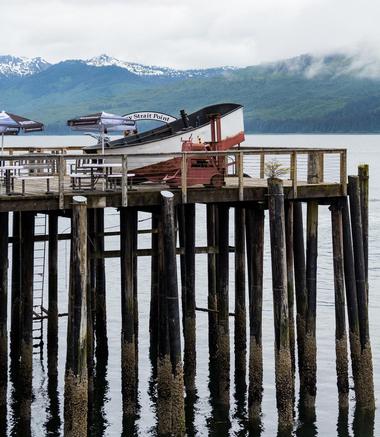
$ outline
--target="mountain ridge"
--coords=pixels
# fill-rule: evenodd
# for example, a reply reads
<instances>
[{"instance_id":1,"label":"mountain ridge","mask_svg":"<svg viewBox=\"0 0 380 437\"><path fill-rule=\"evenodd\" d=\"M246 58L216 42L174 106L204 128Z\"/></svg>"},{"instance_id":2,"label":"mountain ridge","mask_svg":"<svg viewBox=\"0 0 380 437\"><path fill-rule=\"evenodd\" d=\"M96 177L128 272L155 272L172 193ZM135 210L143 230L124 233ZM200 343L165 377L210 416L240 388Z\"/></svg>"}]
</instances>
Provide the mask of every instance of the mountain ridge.
<instances>
[{"instance_id":1,"label":"mountain ridge","mask_svg":"<svg viewBox=\"0 0 380 437\"><path fill-rule=\"evenodd\" d=\"M235 102L244 105L246 132L276 133L357 132L369 133L380 132L380 69L376 60L334 53L327 56L313 56L308 54L276 62L240 68L233 67L199 70L186 70L186 74L177 75L162 67L145 66L144 75L132 62L120 67L120 61L106 56L91 58L87 60L68 60L48 65L41 60L39 66L40 70L30 74L0 76L0 108L46 122L47 133L69 133L64 121L74 116L103 110L121 114L137 111L156 110L176 115L183 108L190 112L211 104L224 102Z\"/></svg>"}]
</instances>

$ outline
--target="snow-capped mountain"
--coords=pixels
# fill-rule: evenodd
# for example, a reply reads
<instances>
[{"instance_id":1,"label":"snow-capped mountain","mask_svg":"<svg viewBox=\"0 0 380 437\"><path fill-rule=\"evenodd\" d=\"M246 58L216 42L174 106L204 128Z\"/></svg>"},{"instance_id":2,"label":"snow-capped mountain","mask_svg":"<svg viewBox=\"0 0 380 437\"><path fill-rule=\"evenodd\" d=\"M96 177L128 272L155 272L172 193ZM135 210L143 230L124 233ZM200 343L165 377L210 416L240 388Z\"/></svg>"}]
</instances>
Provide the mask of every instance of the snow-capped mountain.
<instances>
[{"instance_id":1,"label":"snow-capped mountain","mask_svg":"<svg viewBox=\"0 0 380 437\"><path fill-rule=\"evenodd\" d=\"M29 76L40 72L50 67L52 65L40 57L32 58L18 57L7 55L0 56L0 76L10 77L15 76Z\"/></svg>"},{"instance_id":2,"label":"snow-capped mountain","mask_svg":"<svg viewBox=\"0 0 380 437\"><path fill-rule=\"evenodd\" d=\"M99 67L114 66L125 69L134 74L141 76L155 76L184 78L189 77L207 77L223 71L233 70L237 67L226 66L217 68L202 69L180 70L164 67L127 62L109 56L103 53L102 55L83 61L88 65Z\"/></svg>"},{"instance_id":3,"label":"snow-capped mountain","mask_svg":"<svg viewBox=\"0 0 380 437\"><path fill-rule=\"evenodd\" d=\"M166 75L175 76L181 73L177 70L163 67L152 66L150 64L149 66L120 60L109 56L105 54L83 61L88 65L98 67L103 67L114 66L125 69L129 71L134 74L141 76L161 76Z\"/></svg>"},{"instance_id":4,"label":"snow-capped mountain","mask_svg":"<svg viewBox=\"0 0 380 437\"><path fill-rule=\"evenodd\" d=\"M150 65L146 65L125 61L104 54L85 60L76 59L70 61L84 64L90 66L99 68L112 66L124 69L137 76L144 77L180 78L201 77L210 77L225 71L234 70L236 67L226 67L203 69L179 70L171 68ZM36 58L17 57L8 55L0 56L0 77L16 77L31 76L47 69L53 65L40 57Z\"/></svg>"}]
</instances>

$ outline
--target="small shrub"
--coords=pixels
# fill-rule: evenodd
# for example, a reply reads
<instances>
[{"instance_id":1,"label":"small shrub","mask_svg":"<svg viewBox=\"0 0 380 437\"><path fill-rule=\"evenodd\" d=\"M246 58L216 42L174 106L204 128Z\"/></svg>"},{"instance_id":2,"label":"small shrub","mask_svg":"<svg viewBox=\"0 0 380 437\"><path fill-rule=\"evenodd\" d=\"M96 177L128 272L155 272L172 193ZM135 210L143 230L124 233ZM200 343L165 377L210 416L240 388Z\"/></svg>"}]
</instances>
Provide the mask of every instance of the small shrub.
<instances>
[{"instance_id":1,"label":"small shrub","mask_svg":"<svg viewBox=\"0 0 380 437\"><path fill-rule=\"evenodd\" d=\"M268 179L269 178L280 178L283 176L287 175L289 171L289 168L285 167L279 162L276 160L272 160L265 163L265 167L264 172Z\"/></svg>"}]
</instances>

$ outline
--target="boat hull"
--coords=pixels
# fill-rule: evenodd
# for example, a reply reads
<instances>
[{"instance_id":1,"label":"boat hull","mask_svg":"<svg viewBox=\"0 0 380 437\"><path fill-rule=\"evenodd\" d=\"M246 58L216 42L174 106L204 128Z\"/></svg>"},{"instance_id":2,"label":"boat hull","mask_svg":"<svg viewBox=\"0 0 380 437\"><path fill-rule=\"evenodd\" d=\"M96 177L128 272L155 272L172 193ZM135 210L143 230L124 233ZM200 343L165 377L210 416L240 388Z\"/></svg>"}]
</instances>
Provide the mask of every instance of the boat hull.
<instances>
[{"instance_id":1,"label":"boat hull","mask_svg":"<svg viewBox=\"0 0 380 437\"><path fill-rule=\"evenodd\" d=\"M124 154L128 155L128 170L131 170L148 166L169 160L171 158L167 154L181 152L183 141L191 141L195 143L206 143L212 141L211 124L209 122L197 127L184 129L162 138L155 138L152 134L152 140L132 143L117 141L106 144L105 149L105 154L110 155L117 155ZM221 130L220 141L218 141L218 150L227 150L239 144L244 141L244 133L243 108L238 104L235 108L225 114L221 114L220 121ZM85 148L85 152L102 154L101 148L95 146Z\"/></svg>"}]
</instances>

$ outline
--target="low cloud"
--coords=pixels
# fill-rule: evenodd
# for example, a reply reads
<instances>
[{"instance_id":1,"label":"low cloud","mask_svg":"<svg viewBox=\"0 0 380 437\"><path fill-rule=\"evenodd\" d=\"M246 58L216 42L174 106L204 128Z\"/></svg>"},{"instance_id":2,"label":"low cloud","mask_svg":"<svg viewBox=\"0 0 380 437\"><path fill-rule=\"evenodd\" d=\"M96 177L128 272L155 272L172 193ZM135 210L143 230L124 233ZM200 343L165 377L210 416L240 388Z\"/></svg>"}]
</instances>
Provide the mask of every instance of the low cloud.
<instances>
[{"instance_id":1,"label":"low cloud","mask_svg":"<svg viewBox=\"0 0 380 437\"><path fill-rule=\"evenodd\" d=\"M234 65L242 66L291 57L303 53L326 53L372 47L372 52L380 52L380 27L377 19L380 15L380 3L369 0L356 1L352 0L264 0L252 2L247 0L208 2L197 0L190 2L141 0L137 2L88 0L42 0L33 3L26 0L13 0L3 9L0 31L2 53L32 57L41 56L52 62L70 58L88 58L103 53L128 61L182 68Z\"/></svg>"}]
</instances>

